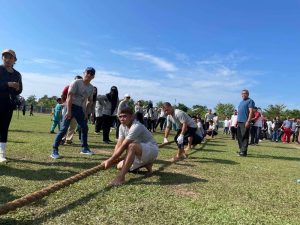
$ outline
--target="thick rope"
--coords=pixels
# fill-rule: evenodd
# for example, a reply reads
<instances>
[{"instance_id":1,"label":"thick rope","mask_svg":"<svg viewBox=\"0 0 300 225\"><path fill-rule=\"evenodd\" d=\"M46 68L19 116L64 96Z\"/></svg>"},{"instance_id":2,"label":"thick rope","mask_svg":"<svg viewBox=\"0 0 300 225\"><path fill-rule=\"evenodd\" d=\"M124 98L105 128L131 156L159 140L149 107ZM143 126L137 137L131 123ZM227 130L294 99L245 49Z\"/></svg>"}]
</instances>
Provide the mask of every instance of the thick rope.
<instances>
[{"instance_id":1,"label":"thick rope","mask_svg":"<svg viewBox=\"0 0 300 225\"><path fill-rule=\"evenodd\" d=\"M84 171L71 177L64 180L58 182L40 190L26 195L20 198L2 205L0 207L0 215L2 215L6 214L10 211L14 211L18 208L22 207L31 203L39 200L46 196L50 195L52 193L70 185L76 182L96 173L101 170L105 170L103 165L98 165L90 169ZM158 145L159 147L160 148L175 142L174 141L170 142L169 142Z\"/></svg>"}]
</instances>

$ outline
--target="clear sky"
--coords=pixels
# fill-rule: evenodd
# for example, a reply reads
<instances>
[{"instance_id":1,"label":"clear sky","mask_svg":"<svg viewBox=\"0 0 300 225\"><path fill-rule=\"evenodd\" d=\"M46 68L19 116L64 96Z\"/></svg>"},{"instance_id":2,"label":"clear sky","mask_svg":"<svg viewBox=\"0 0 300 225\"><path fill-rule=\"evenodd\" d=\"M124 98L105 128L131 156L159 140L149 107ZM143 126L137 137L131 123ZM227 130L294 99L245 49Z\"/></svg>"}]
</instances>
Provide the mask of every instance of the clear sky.
<instances>
[{"instance_id":1,"label":"clear sky","mask_svg":"<svg viewBox=\"0 0 300 225\"><path fill-rule=\"evenodd\" d=\"M33 94L39 98L46 94L59 96L64 86L71 82L74 76L82 73L87 66L93 66L96 70L96 76L92 83L97 87L100 94L107 93L112 85L117 85L121 99L125 93L129 93L134 100L142 99L156 102L160 100L186 104L190 107L197 104L213 107L219 102L237 105L241 99L240 94L242 89L247 88L258 106L265 107L270 104L284 104L291 109L299 109L300 59L300 0L281 1L263 0L242 1L238 0L206 0L90 0L22 0L0 0L0 20L1 24L0 37L0 49L9 48L16 50L18 60L15 67L23 76L24 90L22 94L25 98Z\"/></svg>"}]
</instances>

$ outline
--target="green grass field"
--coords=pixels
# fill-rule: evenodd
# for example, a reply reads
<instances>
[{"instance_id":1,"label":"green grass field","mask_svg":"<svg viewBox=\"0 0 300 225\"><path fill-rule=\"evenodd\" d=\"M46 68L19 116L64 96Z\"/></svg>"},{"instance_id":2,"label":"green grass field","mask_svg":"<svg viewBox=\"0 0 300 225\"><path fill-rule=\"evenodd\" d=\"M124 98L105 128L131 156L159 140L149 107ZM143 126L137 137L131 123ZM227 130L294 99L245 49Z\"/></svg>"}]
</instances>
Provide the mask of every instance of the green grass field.
<instances>
[{"instance_id":1,"label":"green grass field","mask_svg":"<svg viewBox=\"0 0 300 225\"><path fill-rule=\"evenodd\" d=\"M111 188L107 186L117 173L115 168L100 172L48 196L41 200L0 217L0 224L133 224L276 224L300 224L300 184L295 181L300 175L300 148L293 144L272 143L268 141L262 141L258 146L249 146L249 158L236 157L237 143L226 136L220 135L213 139L209 139L201 145L188 153L188 159L174 164L170 162L170 158L175 154L177 147L173 144L160 149L160 154L154 166L155 171L152 176L148 176L142 171L137 174L128 174L126 178L127 182L124 186ZM50 115L21 116L18 120L15 114L10 129L7 150L8 164L0 164L0 205L69 177L79 172L97 165L112 152L113 145L102 145L102 134L98 135L93 133L94 127L90 126L89 142L90 146L97 154L93 156L79 155L80 145L76 134L74 145L60 146L60 153L64 158L54 161L49 157L52 143L56 135L48 133L51 125ZM161 133L156 133L155 138L160 144L163 137ZM113 132L110 137L115 137Z\"/></svg>"}]
</instances>

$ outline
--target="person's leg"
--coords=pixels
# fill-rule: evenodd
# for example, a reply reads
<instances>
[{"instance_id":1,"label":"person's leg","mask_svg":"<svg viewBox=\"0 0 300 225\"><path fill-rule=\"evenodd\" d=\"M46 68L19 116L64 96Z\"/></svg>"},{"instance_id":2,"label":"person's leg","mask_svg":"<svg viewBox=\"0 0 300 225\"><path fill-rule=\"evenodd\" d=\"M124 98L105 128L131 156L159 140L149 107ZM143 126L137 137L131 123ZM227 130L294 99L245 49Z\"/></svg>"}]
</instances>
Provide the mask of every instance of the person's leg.
<instances>
[{"instance_id":1,"label":"person's leg","mask_svg":"<svg viewBox=\"0 0 300 225\"><path fill-rule=\"evenodd\" d=\"M119 135L119 128L121 124L120 123L119 119L117 117L116 122L116 139L118 139Z\"/></svg>"},{"instance_id":2,"label":"person's leg","mask_svg":"<svg viewBox=\"0 0 300 225\"><path fill-rule=\"evenodd\" d=\"M250 140L250 144L254 144L255 143L256 129L257 127L255 126L251 126L250 129L251 139Z\"/></svg>"},{"instance_id":3,"label":"person's leg","mask_svg":"<svg viewBox=\"0 0 300 225\"><path fill-rule=\"evenodd\" d=\"M95 133L99 133L100 132L99 121L100 123L99 118L101 117L96 117L95 120Z\"/></svg>"},{"instance_id":4,"label":"person's leg","mask_svg":"<svg viewBox=\"0 0 300 225\"><path fill-rule=\"evenodd\" d=\"M259 142L261 131L261 127L256 127L255 141L255 144L258 144Z\"/></svg>"},{"instance_id":5,"label":"person's leg","mask_svg":"<svg viewBox=\"0 0 300 225\"><path fill-rule=\"evenodd\" d=\"M59 149L58 148L63 137L66 133L68 129L70 124L70 120L68 119L64 119L61 130L58 133L53 144L53 148L55 149Z\"/></svg>"},{"instance_id":6,"label":"person's leg","mask_svg":"<svg viewBox=\"0 0 300 225\"><path fill-rule=\"evenodd\" d=\"M286 139L287 143L290 143L291 131L291 129L290 128L286 128L285 131L286 135Z\"/></svg>"},{"instance_id":7,"label":"person's leg","mask_svg":"<svg viewBox=\"0 0 300 225\"><path fill-rule=\"evenodd\" d=\"M249 137L250 129L245 127L245 123L239 123L241 139L241 144L240 155L243 156L247 156L247 152L249 140Z\"/></svg>"},{"instance_id":8,"label":"person's leg","mask_svg":"<svg viewBox=\"0 0 300 225\"><path fill-rule=\"evenodd\" d=\"M87 140L88 134L87 136L88 131L87 120L85 120L85 116L82 107L73 107L72 113L74 116L77 122L81 129L81 142L82 146L84 149L88 149L88 145Z\"/></svg>"},{"instance_id":9,"label":"person's leg","mask_svg":"<svg viewBox=\"0 0 300 225\"><path fill-rule=\"evenodd\" d=\"M237 132L237 137L239 149L239 153L241 153L242 143L243 139L242 132L242 127L243 123L238 123Z\"/></svg>"},{"instance_id":10,"label":"person's leg","mask_svg":"<svg viewBox=\"0 0 300 225\"><path fill-rule=\"evenodd\" d=\"M125 176L126 174L129 170L134 161L135 157L136 157L140 158L142 155L142 148L140 144L138 143L130 143L128 147L126 156L122 164L122 167L119 173L115 179L111 182L111 185L114 186L122 185L125 181Z\"/></svg>"},{"instance_id":11,"label":"person's leg","mask_svg":"<svg viewBox=\"0 0 300 225\"><path fill-rule=\"evenodd\" d=\"M0 112L0 162L5 162L6 160L6 146L8 135L8 131L12 116L13 112L13 110L7 110L7 106L4 110L4 107Z\"/></svg>"},{"instance_id":12,"label":"person's leg","mask_svg":"<svg viewBox=\"0 0 300 225\"><path fill-rule=\"evenodd\" d=\"M108 142L109 141L109 137L110 125L111 124L110 121L110 116L108 115L103 115L103 140L104 142Z\"/></svg>"},{"instance_id":13,"label":"person's leg","mask_svg":"<svg viewBox=\"0 0 300 225\"><path fill-rule=\"evenodd\" d=\"M70 120L70 124L66 134L65 140L67 141L65 142L72 143L74 134L76 129L77 123L75 118L74 117Z\"/></svg>"},{"instance_id":14,"label":"person's leg","mask_svg":"<svg viewBox=\"0 0 300 225\"><path fill-rule=\"evenodd\" d=\"M54 133L54 131L57 125L57 123L54 119L52 122L51 130L50 128L50 133Z\"/></svg>"}]
</instances>

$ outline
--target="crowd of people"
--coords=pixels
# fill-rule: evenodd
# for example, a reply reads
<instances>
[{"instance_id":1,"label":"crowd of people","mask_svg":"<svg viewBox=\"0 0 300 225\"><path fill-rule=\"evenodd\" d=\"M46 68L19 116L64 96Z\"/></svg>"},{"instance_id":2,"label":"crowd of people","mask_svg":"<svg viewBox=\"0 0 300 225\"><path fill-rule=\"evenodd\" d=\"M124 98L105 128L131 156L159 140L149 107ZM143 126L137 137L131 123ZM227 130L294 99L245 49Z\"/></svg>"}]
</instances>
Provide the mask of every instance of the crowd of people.
<instances>
[{"instance_id":1,"label":"crowd of people","mask_svg":"<svg viewBox=\"0 0 300 225\"><path fill-rule=\"evenodd\" d=\"M145 107L142 100L137 101L133 107L130 102L131 96L127 93L120 101L118 87L112 86L107 94L103 95L99 94L97 89L91 83L97 73L93 67L87 67L81 76L77 75L73 81L62 90L61 97L57 99L57 103L53 110L52 125L49 133L55 133L55 128L58 127L58 132L54 140L50 157L55 160L60 158L59 149L60 144L73 144L74 132L78 132L81 145L81 154L90 155L95 154L90 149L88 143L88 121L94 124L94 132L99 135L102 130L103 143L108 144L115 143L111 140L110 131L113 126L116 130L116 143L111 157L102 163L105 170L115 164L120 171L116 178L112 181L112 185L119 185L125 183L125 173L144 167L151 173L153 163L158 155L158 146L151 133L156 131L158 125L163 136L163 142L167 144L171 129L177 131L174 140L177 145L177 153L171 160L175 162L186 158L186 152L202 142L205 137L213 138L218 135L219 123L219 117L209 109L202 120L200 115L192 117L182 110L175 108L168 102L163 103L160 108L154 107L150 100ZM271 120L263 116L260 109L256 107L254 101L249 97L249 90L242 90L242 100L237 110L234 111L232 116L225 119L223 133L227 135L231 134L233 140L238 140L239 156L247 156L248 145L257 145L261 139L269 139L276 142L282 141L283 143L298 142L300 119L288 118L282 121L279 116ZM13 68L17 58L15 52L10 49L5 49L2 53L3 64L0 69L0 162L6 162L5 158L8 129L13 112L17 105L18 96L22 91L22 78L20 73Z\"/></svg>"}]
</instances>

